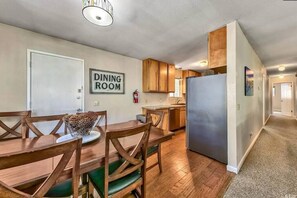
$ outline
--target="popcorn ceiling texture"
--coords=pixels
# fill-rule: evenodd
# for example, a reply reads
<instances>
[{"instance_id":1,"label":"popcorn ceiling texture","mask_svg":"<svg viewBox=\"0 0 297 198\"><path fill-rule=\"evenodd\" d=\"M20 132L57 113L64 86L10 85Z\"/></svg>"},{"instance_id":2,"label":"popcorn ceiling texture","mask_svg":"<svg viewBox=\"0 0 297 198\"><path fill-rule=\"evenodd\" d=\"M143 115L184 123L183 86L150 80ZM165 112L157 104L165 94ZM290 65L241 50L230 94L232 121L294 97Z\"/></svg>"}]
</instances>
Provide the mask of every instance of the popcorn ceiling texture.
<instances>
[{"instance_id":1,"label":"popcorn ceiling texture","mask_svg":"<svg viewBox=\"0 0 297 198\"><path fill-rule=\"evenodd\" d=\"M268 122L262 131L256 143L247 158L239 174L236 175L224 197L227 198L251 198L274 197L287 197L297 195L297 181L296 183L297 175L297 122L295 119L278 115L273 115Z\"/></svg>"}]
</instances>

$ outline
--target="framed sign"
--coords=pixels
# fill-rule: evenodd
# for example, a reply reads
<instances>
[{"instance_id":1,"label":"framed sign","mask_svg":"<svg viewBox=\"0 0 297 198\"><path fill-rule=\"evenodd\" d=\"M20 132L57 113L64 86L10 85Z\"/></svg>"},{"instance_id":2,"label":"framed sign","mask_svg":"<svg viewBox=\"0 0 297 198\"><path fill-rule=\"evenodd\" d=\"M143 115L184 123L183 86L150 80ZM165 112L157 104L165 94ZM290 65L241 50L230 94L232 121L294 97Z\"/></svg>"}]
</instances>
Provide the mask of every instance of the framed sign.
<instances>
[{"instance_id":1,"label":"framed sign","mask_svg":"<svg viewBox=\"0 0 297 198\"><path fill-rule=\"evenodd\" d=\"M90 69L90 93L93 94L124 94L125 92L125 82L124 84L125 79L125 75L124 73L120 73L108 71L94 69Z\"/></svg>"},{"instance_id":2,"label":"framed sign","mask_svg":"<svg viewBox=\"0 0 297 198\"><path fill-rule=\"evenodd\" d=\"M245 67L245 96L253 96L254 94L254 72L247 67Z\"/></svg>"}]
</instances>

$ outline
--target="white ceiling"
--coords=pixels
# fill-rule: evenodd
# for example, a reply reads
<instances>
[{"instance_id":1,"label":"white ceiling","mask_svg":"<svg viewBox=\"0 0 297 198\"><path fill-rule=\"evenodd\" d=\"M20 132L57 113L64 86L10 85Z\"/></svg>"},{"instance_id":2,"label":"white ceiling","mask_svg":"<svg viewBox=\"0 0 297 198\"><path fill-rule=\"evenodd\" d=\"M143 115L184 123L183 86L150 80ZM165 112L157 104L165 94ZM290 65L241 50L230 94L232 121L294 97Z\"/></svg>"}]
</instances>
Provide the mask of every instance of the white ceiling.
<instances>
[{"instance_id":1,"label":"white ceiling","mask_svg":"<svg viewBox=\"0 0 297 198\"><path fill-rule=\"evenodd\" d=\"M95 26L84 19L81 12L82 0L0 0L0 22L27 29L37 32L79 43L139 59L144 59L149 57L175 64L184 68L197 68L197 61L207 58L207 33L235 20L237 20L251 43L270 72L275 72L279 64L290 66L289 70L296 71L297 65L297 2L278 0L155 0L110 0L114 8L114 23L108 27Z\"/></svg>"}]
</instances>

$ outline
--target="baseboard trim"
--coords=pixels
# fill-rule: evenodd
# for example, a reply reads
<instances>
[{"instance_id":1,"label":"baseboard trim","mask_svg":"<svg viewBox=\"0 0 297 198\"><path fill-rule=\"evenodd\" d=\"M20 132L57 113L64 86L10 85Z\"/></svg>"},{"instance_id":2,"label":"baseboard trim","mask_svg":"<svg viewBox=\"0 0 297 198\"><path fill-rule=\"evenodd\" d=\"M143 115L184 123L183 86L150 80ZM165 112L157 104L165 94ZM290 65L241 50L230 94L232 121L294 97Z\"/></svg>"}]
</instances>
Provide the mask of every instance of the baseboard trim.
<instances>
[{"instance_id":1,"label":"baseboard trim","mask_svg":"<svg viewBox=\"0 0 297 198\"><path fill-rule=\"evenodd\" d=\"M238 174L238 172L239 172L237 168L229 165L227 165L227 171L232 172L236 174Z\"/></svg>"},{"instance_id":2,"label":"baseboard trim","mask_svg":"<svg viewBox=\"0 0 297 198\"><path fill-rule=\"evenodd\" d=\"M257 134L256 137L255 137L245 153L240 162L238 166L238 173L241 168L246 158L250 152L254 145L261 133L263 129L263 126Z\"/></svg>"},{"instance_id":3,"label":"baseboard trim","mask_svg":"<svg viewBox=\"0 0 297 198\"><path fill-rule=\"evenodd\" d=\"M255 137L246 151L244 155L240 161L240 162L237 167L232 166L228 165L227 166L227 171L232 172L236 174L238 174L243 164L247 157L254 145L260 135L262 131L264 126L263 126L257 134L256 137ZM268 117L267 121L269 119Z\"/></svg>"},{"instance_id":4,"label":"baseboard trim","mask_svg":"<svg viewBox=\"0 0 297 198\"><path fill-rule=\"evenodd\" d=\"M270 114L268 118L266 120L264 124L264 127L266 125L272 114ZM261 130L262 130L262 129L261 128Z\"/></svg>"}]
</instances>

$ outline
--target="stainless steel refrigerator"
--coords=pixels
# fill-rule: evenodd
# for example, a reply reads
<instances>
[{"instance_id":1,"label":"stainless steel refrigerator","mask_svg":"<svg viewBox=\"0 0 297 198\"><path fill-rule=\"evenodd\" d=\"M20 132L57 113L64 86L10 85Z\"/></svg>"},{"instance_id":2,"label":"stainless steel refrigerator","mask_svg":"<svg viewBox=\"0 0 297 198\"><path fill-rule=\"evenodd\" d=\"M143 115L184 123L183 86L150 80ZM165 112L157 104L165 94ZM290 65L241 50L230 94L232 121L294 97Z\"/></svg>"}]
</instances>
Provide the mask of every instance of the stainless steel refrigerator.
<instances>
[{"instance_id":1,"label":"stainless steel refrigerator","mask_svg":"<svg viewBox=\"0 0 297 198\"><path fill-rule=\"evenodd\" d=\"M221 74L215 75L201 77L189 78L187 80L187 86L186 96L187 106L186 110L187 112L187 122L186 126L187 140L187 148L226 164L227 162L227 103L226 74Z\"/></svg>"}]
</instances>

